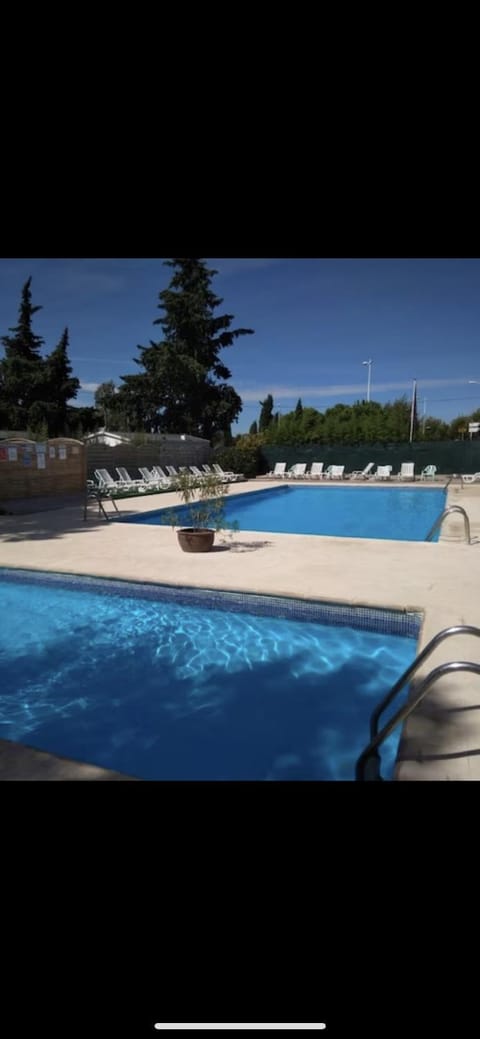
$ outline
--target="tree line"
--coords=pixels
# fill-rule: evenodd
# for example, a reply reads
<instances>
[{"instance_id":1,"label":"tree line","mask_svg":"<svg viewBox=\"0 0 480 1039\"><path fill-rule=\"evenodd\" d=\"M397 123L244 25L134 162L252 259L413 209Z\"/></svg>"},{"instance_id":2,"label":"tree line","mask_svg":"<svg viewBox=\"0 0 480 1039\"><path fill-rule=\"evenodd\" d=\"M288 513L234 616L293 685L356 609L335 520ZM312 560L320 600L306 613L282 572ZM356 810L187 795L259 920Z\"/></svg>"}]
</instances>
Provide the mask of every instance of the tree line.
<instances>
[{"instance_id":1,"label":"tree line","mask_svg":"<svg viewBox=\"0 0 480 1039\"><path fill-rule=\"evenodd\" d=\"M264 401L260 401L260 417L252 423L249 430L249 436L256 436L265 444L339 443L351 444L404 442L409 440L411 428L414 441L431 441L458 440L468 436L468 422L480 420L480 408L466 416L458 416L449 424L431 415L419 419L415 401L412 421L412 403L404 396L383 405L373 401L356 401L353 405L337 404L321 412L312 407L304 407L300 398L293 410L283 415L275 410L273 396L269 393Z\"/></svg>"}]
</instances>

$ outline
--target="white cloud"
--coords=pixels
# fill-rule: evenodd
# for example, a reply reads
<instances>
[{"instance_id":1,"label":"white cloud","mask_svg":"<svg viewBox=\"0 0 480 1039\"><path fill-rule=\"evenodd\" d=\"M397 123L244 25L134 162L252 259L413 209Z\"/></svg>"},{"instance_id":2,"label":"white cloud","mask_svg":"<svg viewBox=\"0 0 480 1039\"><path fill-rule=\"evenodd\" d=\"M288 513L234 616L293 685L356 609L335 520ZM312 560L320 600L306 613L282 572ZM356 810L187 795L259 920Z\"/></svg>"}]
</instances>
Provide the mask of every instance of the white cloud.
<instances>
[{"instance_id":1,"label":"white cloud","mask_svg":"<svg viewBox=\"0 0 480 1039\"><path fill-rule=\"evenodd\" d=\"M244 401L256 401L264 399L270 392L275 400L303 397L314 398L365 395L366 381L357 383L316 386L309 385L277 386L266 386L254 388L249 387L243 388L236 384L237 391ZM372 377L372 395L383 392L412 390L413 379L378 383ZM455 378L451 379L417 379L417 390L425 388L443 388L453 386L466 386L468 378Z\"/></svg>"},{"instance_id":2,"label":"white cloud","mask_svg":"<svg viewBox=\"0 0 480 1039\"><path fill-rule=\"evenodd\" d=\"M95 393L101 383L95 382L81 382L80 387L80 392L84 392Z\"/></svg>"}]
</instances>

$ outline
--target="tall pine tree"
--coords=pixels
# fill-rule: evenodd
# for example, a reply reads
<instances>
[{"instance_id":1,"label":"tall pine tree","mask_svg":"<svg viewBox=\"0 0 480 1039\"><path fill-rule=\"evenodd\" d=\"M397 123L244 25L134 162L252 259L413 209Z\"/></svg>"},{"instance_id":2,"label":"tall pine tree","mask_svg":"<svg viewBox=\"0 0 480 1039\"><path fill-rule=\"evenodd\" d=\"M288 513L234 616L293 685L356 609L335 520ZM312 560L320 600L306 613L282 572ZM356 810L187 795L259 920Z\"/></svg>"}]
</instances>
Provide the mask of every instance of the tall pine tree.
<instances>
[{"instance_id":1,"label":"tall pine tree","mask_svg":"<svg viewBox=\"0 0 480 1039\"><path fill-rule=\"evenodd\" d=\"M240 415L242 401L232 386L227 383L232 374L220 358L220 352L232 344L237 337L253 333L251 329L231 329L233 315L214 315L223 300L212 292L211 283L216 271L207 268L203 259L174 259L165 262L174 272L169 287L159 293L159 308L165 313L153 323L161 326L163 338L157 342L151 341L148 347L139 347L142 356L135 361L144 369L139 375L121 377L125 385L120 392L132 414L141 414L144 428L160 428L162 432L185 433L211 439L217 431L228 433L231 423Z\"/></svg>"},{"instance_id":2,"label":"tall pine tree","mask_svg":"<svg viewBox=\"0 0 480 1039\"><path fill-rule=\"evenodd\" d=\"M23 286L19 314L18 325L8 329L13 334L0 337L5 350L5 356L0 362L1 373L0 380L2 392L2 411L11 429L25 429L29 421L29 410L34 403L43 397L44 363L40 353L43 339L33 333L32 318L42 307L32 305L31 276Z\"/></svg>"},{"instance_id":3,"label":"tall pine tree","mask_svg":"<svg viewBox=\"0 0 480 1039\"><path fill-rule=\"evenodd\" d=\"M68 433L68 401L75 397L80 386L79 380L72 375L72 369L68 356L68 328L65 329L57 346L45 359L40 352L44 340L33 332L32 323L33 316L43 307L32 305L31 276L23 286L19 311L18 325L8 330L12 334L0 337L6 354L0 361L0 422L12 430L30 429L34 431L47 426L50 436Z\"/></svg>"},{"instance_id":4,"label":"tall pine tree","mask_svg":"<svg viewBox=\"0 0 480 1039\"><path fill-rule=\"evenodd\" d=\"M66 433L68 402L75 398L80 388L80 380L72 375L72 367L68 356L69 334L66 327L57 346L46 359L45 366L45 394L48 405L48 413L46 417L48 422L49 434L55 436Z\"/></svg>"}]
</instances>

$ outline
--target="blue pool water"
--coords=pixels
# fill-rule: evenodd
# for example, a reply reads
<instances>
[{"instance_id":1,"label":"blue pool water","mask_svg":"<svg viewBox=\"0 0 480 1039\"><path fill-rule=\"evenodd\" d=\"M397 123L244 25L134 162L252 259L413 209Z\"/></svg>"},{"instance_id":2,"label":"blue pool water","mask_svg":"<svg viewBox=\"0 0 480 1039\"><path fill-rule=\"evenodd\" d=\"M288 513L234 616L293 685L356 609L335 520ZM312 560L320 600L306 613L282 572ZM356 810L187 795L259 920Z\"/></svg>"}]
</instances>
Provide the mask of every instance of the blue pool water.
<instances>
[{"instance_id":1,"label":"blue pool water","mask_svg":"<svg viewBox=\"0 0 480 1039\"><path fill-rule=\"evenodd\" d=\"M428 489L372 487L298 487L286 486L237 495L230 495L225 500L226 525L237 523L239 529L270 532L328 535L342 537L420 541L424 541L432 525L445 507L446 493L444 489ZM129 518L127 522L163 525L170 524L168 508ZM179 525L191 525L188 505L175 510ZM438 540L438 531L433 540Z\"/></svg>"},{"instance_id":2,"label":"blue pool water","mask_svg":"<svg viewBox=\"0 0 480 1039\"><path fill-rule=\"evenodd\" d=\"M0 570L2 621L0 628L0 737L146 779L269 780L353 780L355 759L368 741L368 718L375 704L413 660L416 650L418 616L250 595L151 586ZM383 776L391 775L399 734L395 734L383 748Z\"/></svg>"}]
</instances>

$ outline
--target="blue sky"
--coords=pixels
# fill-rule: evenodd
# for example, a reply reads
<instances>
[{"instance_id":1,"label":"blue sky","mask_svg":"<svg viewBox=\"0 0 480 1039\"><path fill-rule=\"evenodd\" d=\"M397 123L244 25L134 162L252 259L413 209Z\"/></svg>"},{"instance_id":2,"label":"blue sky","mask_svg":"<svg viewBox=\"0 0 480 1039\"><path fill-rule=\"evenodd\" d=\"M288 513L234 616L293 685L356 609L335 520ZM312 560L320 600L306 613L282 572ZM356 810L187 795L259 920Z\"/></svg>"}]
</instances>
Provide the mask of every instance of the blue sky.
<instances>
[{"instance_id":1,"label":"blue sky","mask_svg":"<svg viewBox=\"0 0 480 1039\"><path fill-rule=\"evenodd\" d=\"M445 420L480 408L480 259L207 259L208 266L219 270L212 287L225 300L220 311L234 314L234 327L253 327L255 335L242 337L222 355L232 374L232 381L245 406L234 432L245 432L259 413L258 401L272 392L276 409L283 413L293 408L298 400L322 410L339 402L350 403L366 397L367 369L362 362L371 358L371 399L384 403L404 394L411 398L413 379L417 378L418 408ZM158 259L95 259L0 259L0 336L16 323L21 287L31 274L33 302L44 307L34 318L34 330L45 339L45 351L55 347L66 324L69 328L72 365L83 386L75 404L92 404L96 385L111 378L119 385L121 375L139 371L133 360L137 344L146 345L161 334L152 321L162 313L157 308L159 291L168 285L172 272ZM478 385L468 385L468 379L478 380Z\"/></svg>"}]
</instances>

